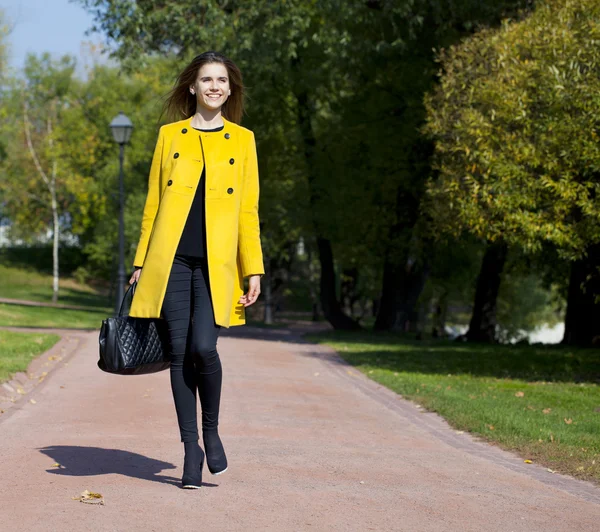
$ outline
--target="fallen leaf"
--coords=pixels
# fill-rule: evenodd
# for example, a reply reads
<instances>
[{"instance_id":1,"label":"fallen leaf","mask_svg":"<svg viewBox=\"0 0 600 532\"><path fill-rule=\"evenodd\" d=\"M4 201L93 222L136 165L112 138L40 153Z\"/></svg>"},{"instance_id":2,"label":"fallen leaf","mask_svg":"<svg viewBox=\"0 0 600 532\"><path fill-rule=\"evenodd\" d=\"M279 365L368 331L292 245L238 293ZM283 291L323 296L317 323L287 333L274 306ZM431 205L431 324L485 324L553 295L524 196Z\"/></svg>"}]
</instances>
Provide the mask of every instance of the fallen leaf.
<instances>
[{"instance_id":1,"label":"fallen leaf","mask_svg":"<svg viewBox=\"0 0 600 532\"><path fill-rule=\"evenodd\" d=\"M80 495L76 497L72 497L73 500L78 500L81 502L95 504L99 504L104 505L104 500L102 494L91 492L88 490L84 490Z\"/></svg>"},{"instance_id":2,"label":"fallen leaf","mask_svg":"<svg viewBox=\"0 0 600 532\"><path fill-rule=\"evenodd\" d=\"M550 408L546 408L541 411L545 414L549 414L550 413L552 409Z\"/></svg>"},{"instance_id":3,"label":"fallen leaf","mask_svg":"<svg viewBox=\"0 0 600 532\"><path fill-rule=\"evenodd\" d=\"M570 417L569 419L565 418L564 419L565 423L568 424L572 424L572 420Z\"/></svg>"},{"instance_id":4,"label":"fallen leaf","mask_svg":"<svg viewBox=\"0 0 600 532\"><path fill-rule=\"evenodd\" d=\"M52 463L52 467L60 467L60 464L56 462L53 464Z\"/></svg>"},{"instance_id":5,"label":"fallen leaf","mask_svg":"<svg viewBox=\"0 0 600 532\"><path fill-rule=\"evenodd\" d=\"M496 428L492 425L488 425L489 430L493 430Z\"/></svg>"},{"instance_id":6,"label":"fallen leaf","mask_svg":"<svg viewBox=\"0 0 600 532\"><path fill-rule=\"evenodd\" d=\"M30 398L30 403L35 404L36 404L36 400L32 398L31 400Z\"/></svg>"},{"instance_id":7,"label":"fallen leaf","mask_svg":"<svg viewBox=\"0 0 600 532\"><path fill-rule=\"evenodd\" d=\"M524 462L529 464L533 463L531 460L527 459L525 459Z\"/></svg>"},{"instance_id":8,"label":"fallen leaf","mask_svg":"<svg viewBox=\"0 0 600 532\"><path fill-rule=\"evenodd\" d=\"M522 397L526 394L523 393L525 392L519 391L515 393L515 396L518 397Z\"/></svg>"},{"instance_id":9,"label":"fallen leaf","mask_svg":"<svg viewBox=\"0 0 600 532\"><path fill-rule=\"evenodd\" d=\"M583 471L584 469L584 467L582 466L580 466L575 469L578 471Z\"/></svg>"},{"instance_id":10,"label":"fallen leaf","mask_svg":"<svg viewBox=\"0 0 600 532\"><path fill-rule=\"evenodd\" d=\"M25 394L25 391L21 388L17 388L17 393L21 394Z\"/></svg>"}]
</instances>

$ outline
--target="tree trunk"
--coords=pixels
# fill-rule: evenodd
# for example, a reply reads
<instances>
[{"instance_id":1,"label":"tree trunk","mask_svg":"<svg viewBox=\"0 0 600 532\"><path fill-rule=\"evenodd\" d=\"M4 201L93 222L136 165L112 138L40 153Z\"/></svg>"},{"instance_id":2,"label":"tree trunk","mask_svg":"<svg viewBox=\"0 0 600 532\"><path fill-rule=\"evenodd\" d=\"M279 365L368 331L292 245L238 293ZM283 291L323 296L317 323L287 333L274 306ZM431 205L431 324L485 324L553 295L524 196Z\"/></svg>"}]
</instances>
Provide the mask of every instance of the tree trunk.
<instances>
[{"instance_id":1,"label":"tree trunk","mask_svg":"<svg viewBox=\"0 0 600 532\"><path fill-rule=\"evenodd\" d=\"M321 269L320 292L320 299L324 315L335 329L360 329L359 324L343 313L336 292L333 254L331 243L325 236L325 230L319 218L319 211L321 199L316 185L318 177L317 172L318 164L315 156L316 142L311 120L315 109L311 103L304 79L299 79L294 87L297 104L298 123L303 139L304 154L307 165L306 169L308 178L309 202L313 216L313 224L316 237ZM291 63L300 72L299 64L301 60L300 55Z\"/></svg>"},{"instance_id":2,"label":"tree trunk","mask_svg":"<svg viewBox=\"0 0 600 532\"><path fill-rule=\"evenodd\" d=\"M313 254L311 246L307 246L307 254L309 274L308 278L309 285L309 289L312 306L312 321L316 322L319 321L320 316L319 305L319 296L316 289L316 281L317 277L316 272L316 268L313 268Z\"/></svg>"},{"instance_id":3,"label":"tree trunk","mask_svg":"<svg viewBox=\"0 0 600 532\"><path fill-rule=\"evenodd\" d=\"M442 294L436 299L433 315L432 336L435 338L443 338L447 336L445 330L448 307L448 291L444 290Z\"/></svg>"},{"instance_id":4,"label":"tree trunk","mask_svg":"<svg viewBox=\"0 0 600 532\"><path fill-rule=\"evenodd\" d=\"M273 312L272 305L273 307L272 288L272 268L271 261L268 257L265 261L265 265L266 269L264 279L265 277L264 288L264 323L268 325L273 324Z\"/></svg>"},{"instance_id":5,"label":"tree trunk","mask_svg":"<svg viewBox=\"0 0 600 532\"><path fill-rule=\"evenodd\" d=\"M501 280L501 276L507 257L508 245L503 241L488 244L484 255L480 272L477 281L475 298L473 311L468 331L465 338L469 341L492 343L496 341L497 311L497 298Z\"/></svg>"},{"instance_id":6,"label":"tree trunk","mask_svg":"<svg viewBox=\"0 0 600 532\"><path fill-rule=\"evenodd\" d=\"M331 243L328 239L317 237L317 243L321 268L320 291L320 298L322 309L326 319L330 322L334 329L355 330L360 328L358 323L343 313L336 292L336 284L332 250Z\"/></svg>"},{"instance_id":7,"label":"tree trunk","mask_svg":"<svg viewBox=\"0 0 600 532\"><path fill-rule=\"evenodd\" d=\"M418 332L421 319L423 314L419 308L418 301L429 275L429 265L426 261L424 265L414 262L408 265L402 279L402 291L397 306L397 313L395 329L406 332Z\"/></svg>"},{"instance_id":8,"label":"tree trunk","mask_svg":"<svg viewBox=\"0 0 600 532\"><path fill-rule=\"evenodd\" d=\"M343 310L346 314L354 319L358 319L355 313L355 305L358 299L357 291L358 279L358 268L354 267L349 268L344 268L342 272L342 279L340 283L340 298Z\"/></svg>"},{"instance_id":9,"label":"tree trunk","mask_svg":"<svg viewBox=\"0 0 600 532\"><path fill-rule=\"evenodd\" d=\"M600 296L600 243L589 247L585 257L572 263L567 299L567 308L565 320L565 331L562 343L568 345L585 347L595 345L600 345L600 303L595 300Z\"/></svg>"},{"instance_id":10,"label":"tree trunk","mask_svg":"<svg viewBox=\"0 0 600 532\"><path fill-rule=\"evenodd\" d=\"M381 295L378 306L378 310L374 327L375 331L390 330L393 328L396 318L396 302L400 273L396 263L390 257L388 252L384 260Z\"/></svg>"},{"instance_id":11,"label":"tree trunk","mask_svg":"<svg viewBox=\"0 0 600 532\"><path fill-rule=\"evenodd\" d=\"M53 289L52 302L57 304L59 293L59 245L60 231L58 210L55 189L51 188L52 198L53 231Z\"/></svg>"}]
</instances>

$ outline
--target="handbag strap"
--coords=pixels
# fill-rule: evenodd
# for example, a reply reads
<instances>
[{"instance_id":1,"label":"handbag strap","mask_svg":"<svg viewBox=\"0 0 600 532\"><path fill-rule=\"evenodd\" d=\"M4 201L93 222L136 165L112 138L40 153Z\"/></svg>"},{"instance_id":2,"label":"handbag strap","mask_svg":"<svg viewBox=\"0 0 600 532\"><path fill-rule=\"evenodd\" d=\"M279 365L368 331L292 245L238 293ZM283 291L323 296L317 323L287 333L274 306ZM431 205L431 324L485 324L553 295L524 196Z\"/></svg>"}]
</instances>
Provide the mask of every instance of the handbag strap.
<instances>
[{"instance_id":1,"label":"handbag strap","mask_svg":"<svg viewBox=\"0 0 600 532\"><path fill-rule=\"evenodd\" d=\"M137 285L137 281L134 281L128 288L124 295L123 299L119 308L118 316L128 315L131 304L135 291ZM127 314L124 313L125 304L128 299L129 303L127 306Z\"/></svg>"}]
</instances>

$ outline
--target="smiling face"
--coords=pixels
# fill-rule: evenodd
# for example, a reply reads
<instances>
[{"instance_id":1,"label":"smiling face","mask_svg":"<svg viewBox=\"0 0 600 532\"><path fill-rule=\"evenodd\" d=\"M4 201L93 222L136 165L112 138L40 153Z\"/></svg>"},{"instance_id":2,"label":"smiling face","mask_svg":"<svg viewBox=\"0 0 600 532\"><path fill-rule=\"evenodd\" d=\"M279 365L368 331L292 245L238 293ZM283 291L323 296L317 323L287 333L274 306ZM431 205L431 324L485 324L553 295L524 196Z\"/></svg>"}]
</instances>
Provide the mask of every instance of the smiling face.
<instances>
[{"instance_id":1,"label":"smiling face","mask_svg":"<svg viewBox=\"0 0 600 532\"><path fill-rule=\"evenodd\" d=\"M222 63L207 63L200 68L196 81L190 88L196 96L197 104L202 106L209 110L217 111L223 105L229 96L230 84L227 68Z\"/></svg>"}]
</instances>

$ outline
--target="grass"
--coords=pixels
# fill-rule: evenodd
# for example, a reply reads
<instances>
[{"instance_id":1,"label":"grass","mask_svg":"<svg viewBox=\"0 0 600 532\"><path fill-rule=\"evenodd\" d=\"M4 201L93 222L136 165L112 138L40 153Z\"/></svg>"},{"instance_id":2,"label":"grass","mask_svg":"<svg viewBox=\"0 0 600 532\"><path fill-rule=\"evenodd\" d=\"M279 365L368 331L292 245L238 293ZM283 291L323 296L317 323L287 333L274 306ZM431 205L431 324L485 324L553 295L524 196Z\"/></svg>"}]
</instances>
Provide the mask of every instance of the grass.
<instances>
[{"instance_id":1,"label":"grass","mask_svg":"<svg viewBox=\"0 0 600 532\"><path fill-rule=\"evenodd\" d=\"M0 330L0 382L8 380L17 372L26 370L31 360L52 347L60 338L57 334L24 333L5 331Z\"/></svg>"},{"instance_id":2,"label":"grass","mask_svg":"<svg viewBox=\"0 0 600 532\"><path fill-rule=\"evenodd\" d=\"M60 283L59 304L83 306L90 308L85 310L77 310L47 307L36 307L24 305L0 303L0 326L42 327L55 328L99 329L103 319L113 314L113 309L107 306L107 296L99 293L89 286L76 283L73 279L62 279ZM14 267L4 264L0 264L0 277L3 281L0 290L0 297L50 303L52 298L52 276L32 270Z\"/></svg>"},{"instance_id":3,"label":"grass","mask_svg":"<svg viewBox=\"0 0 600 532\"><path fill-rule=\"evenodd\" d=\"M11 304L0 304L0 326L40 327L53 328L94 329L99 329L103 320L113 313L111 309L101 310L78 310L60 309L48 307L39 307Z\"/></svg>"},{"instance_id":4,"label":"grass","mask_svg":"<svg viewBox=\"0 0 600 532\"><path fill-rule=\"evenodd\" d=\"M431 411L439 412L455 429L468 431L532 461L562 473L600 483L600 350L586 350L555 346L497 346L475 345L445 341L417 341L391 334L328 332L307 336L310 340L332 346L344 359L374 380Z\"/></svg>"},{"instance_id":5,"label":"grass","mask_svg":"<svg viewBox=\"0 0 600 532\"><path fill-rule=\"evenodd\" d=\"M0 264L0 277L3 281L0 290L0 297L51 303L52 299L52 275L40 273L32 269L18 268L4 264ZM78 283L72 279L60 279L58 304L78 306L102 307L110 306L107 295L100 293L92 287Z\"/></svg>"}]
</instances>

